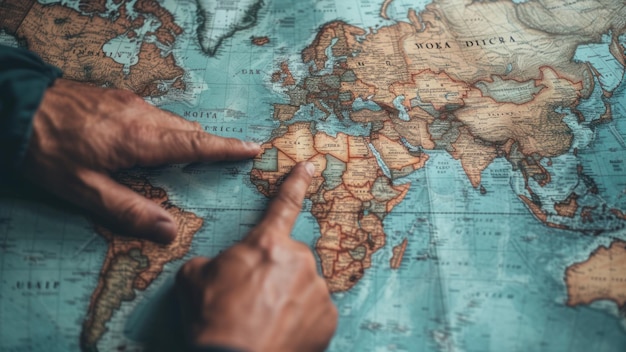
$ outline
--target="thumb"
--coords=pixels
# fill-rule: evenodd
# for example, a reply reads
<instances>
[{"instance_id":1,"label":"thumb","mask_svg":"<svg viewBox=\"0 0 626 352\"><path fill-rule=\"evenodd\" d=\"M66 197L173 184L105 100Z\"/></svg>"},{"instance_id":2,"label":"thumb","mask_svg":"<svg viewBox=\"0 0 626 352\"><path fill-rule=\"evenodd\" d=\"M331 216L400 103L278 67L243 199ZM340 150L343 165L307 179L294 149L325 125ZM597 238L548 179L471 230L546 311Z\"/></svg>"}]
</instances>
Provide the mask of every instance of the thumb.
<instances>
[{"instance_id":1,"label":"thumb","mask_svg":"<svg viewBox=\"0 0 626 352\"><path fill-rule=\"evenodd\" d=\"M118 183L105 174L93 171L87 171L89 174L83 178L90 190L91 197L86 197L81 203L100 219L106 227L113 231L121 234L150 240L167 245L174 240L178 231L178 225L173 216L158 204L133 191L129 188Z\"/></svg>"},{"instance_id":2,"label":"thumb","mask_svg":"<svg viewBox=\"0 0 626 352\"><path fill-rule=\"evenodd\" d=\"M178 288L184 290L188 290L192 284L204 281L205 277L206 269L207 265L211 262L211 259L206 257L195 257L183 264L179 270L176 276L176 284Z\"/></svg>"}]
</instances>

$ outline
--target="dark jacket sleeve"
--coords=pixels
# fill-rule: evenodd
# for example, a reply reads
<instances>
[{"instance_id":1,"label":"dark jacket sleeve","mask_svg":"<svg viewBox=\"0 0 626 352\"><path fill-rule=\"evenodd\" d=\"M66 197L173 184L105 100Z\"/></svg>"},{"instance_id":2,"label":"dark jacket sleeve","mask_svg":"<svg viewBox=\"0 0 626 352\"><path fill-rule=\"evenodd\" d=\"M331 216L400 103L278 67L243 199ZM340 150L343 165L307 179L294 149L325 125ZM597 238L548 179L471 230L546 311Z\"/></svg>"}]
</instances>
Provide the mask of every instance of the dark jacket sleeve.
<instances>
[{"instance_id":1,"label":"dark jacket sleeve","mask_svg":"<svg viewBox=\"0 0 626 352\"><path fill-rule=\"evenodd\" d=\"M207 346L205 347L196 347L188 348L190 349L186 352L242 352L239 350L226 347L216 346Z\"/></svg>"},{"instance_id":2,"label":"dark jacket sleeve","mask_svg":"<svg viewBox=\"0 0 626 352\"><path fill-rule=\"evenodd\" d=\"M15 171L20 167L23 158L27 150L32 129L32 119L40 104L45 91L62 73L60 69L45 63L36 55L26 50L0 45L0 183L5 182L14 175Z\"/></svg>"}]
</instances>

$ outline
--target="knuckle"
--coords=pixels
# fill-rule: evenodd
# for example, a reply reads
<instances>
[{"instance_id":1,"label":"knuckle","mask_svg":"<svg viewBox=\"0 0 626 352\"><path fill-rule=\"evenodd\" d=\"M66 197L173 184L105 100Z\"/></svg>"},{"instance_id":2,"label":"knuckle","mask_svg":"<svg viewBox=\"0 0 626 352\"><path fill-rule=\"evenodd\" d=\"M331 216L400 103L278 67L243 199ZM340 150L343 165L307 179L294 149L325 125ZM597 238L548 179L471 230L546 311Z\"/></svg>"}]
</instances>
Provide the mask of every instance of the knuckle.
<instances>
[{"instance_id":1,"label":"knuckle","mask_svg":"<svg viewBox=\"0 0 626 352\"><path fill-rule=\"evenodd\" d=\"M137 230L142 227L146 224L150 222L150 214L148 210L143 206L143 202L139 199L128 200L123 206L120 207L119 215L119 219L123 225L127 226L134 230Z\"/></svg>"},{"instance_id":2,"label":"knuckle","mask_svg":"<svg viewBox=\"0 0 626 352\"><path fill-rule=\"evenodd\" d=\"M287 189L283 189L276 195L275 201L279 203L283 207L289 208L287 210L298 211L301 209L302 205L294 191Z\"/></svg>"},{"instance_id":3,"label":"knuckle","mask_svg":"<svg viewBox=\"0 0 626 352\"><path fill-rule=\"evenodd\" d=\"M265 235L258 240L257 245L259 251L260 251L262 258L268 261L274 262L278 261L281 257L281 251L282 253L281 247L278 240L274 236L270 235Z\"/></svg>"},{"instance_id":4,"label":"knuckle","mask_svg":"<svg viewBox=\"0 0 626 352\"><path fill-rule=\"evenodd\" d=\"M277 263L278 262L289 262L293 264L295 269L300 260L299 260L297 255L290 246L285 245L285 242L283 238L274 232L263 231L259 234L250 244L256 249L264 261Z\"/></svg>"},{"instance_id":5,"label":"knuckle","mask_svg":"<svg viewBox=\"0 0 626 352\"><path fill-rule=\"evenodd\" d=\"M277 247L277 242L278 242L274 235L270 234L263 234L257 241L257 246L261 249L266 250L270 250L270 251Z\"/></svg>"},{"instance_id":6,"label":"knuckle","mask_svg":"<svg viewBox=\"0 0 626 352\"><path fill-rule=\"evenodd\" d=\"M120 103L125 104L140 104L145 103L145 101L133 92L127 90L117 89L115 90L111 90L114 92L115 96Z\"/></svg>"},{"instance_id":7,"label":"knuckle","mask_svg":"<svg viewBox=\"0 0 626 352\"><path fill-rule=\"evenodd\" d=\"M267 230L267 227L262 224L259 224L250 231L242 242L246 243L250 248L260 248L268 246L271 246L271 241L265 237L271 237Z\"/></svg>"},{"instance_id":8,"label":"knuckle","mask_svg":"<svg viewBox=\"0 0 626 352\"><path fill-rule=\"evenodd\" d=\"M191 151L198 157L202 157L204 148L206 135L204 132L200 131L196 131L189 140Z\"/></svg>"},{"instance_id":9,"label":"knuckle","mask_svg":"<svg viewBox=\"0 0 626 352\"><path fill-rule=\"evenodd\" d=\"M214 267L216 274L224 267L236 266L240 268L242 273L248 269L257 267L260 259L258 254L259 250L258 246L254 243L247 243L243 244L238 244L232 247L220 254L218 259L222 264Z\"/></svg>"}]
</instances>

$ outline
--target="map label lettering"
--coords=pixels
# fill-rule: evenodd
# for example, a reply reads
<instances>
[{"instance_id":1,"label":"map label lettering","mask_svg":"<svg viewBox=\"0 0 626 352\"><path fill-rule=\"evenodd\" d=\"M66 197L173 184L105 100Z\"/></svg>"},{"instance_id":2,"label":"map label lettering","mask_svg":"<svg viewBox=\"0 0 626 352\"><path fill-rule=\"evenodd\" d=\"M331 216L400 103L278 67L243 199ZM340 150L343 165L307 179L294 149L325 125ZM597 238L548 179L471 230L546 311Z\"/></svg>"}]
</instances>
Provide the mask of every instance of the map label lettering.
<instances>
[{"instance_id":1,"label":"map label lettering","mask_svg":"<svg viewBox=\"0 0 626 352\"><path fill-rule=\"evenodd\" d=\"M15 287L16 289L21 290L57 290L60 286L60 282L56 281L17 281Z\"/></svg>"},{"instance_id":2,"label":"map label lettering","mask_svg":"<svg viewBox=\"0 0 626 352\"><path fill-rule=\"evenodd\" d=\"M218 118L217 113L218 112L206 111L184 111L183 116L186 118L203 118L216 119Z\"/></svg>"},{"instance_id":3,"label":"map label lettering","mask_svg":"<svg viewBox=\"0 0 626 352\"><path fill-rule=\"evenodd\" d=\"M448 42L427 42L425 43L415 43L416 47L419 49L430 49L428 50L434 49L439 50L452 48Z\"/></svg>"},{"instance_id":4,"label":"map label lettering","mask_svg":"<svg viewBox=\"0 0 626 352\"><path fill-rule=\"evenodd\" d=\"M229 132L242 133L244 132L242 127L219 126L205 126L205 131L210 132Z\"/></svg>"},{"instance_id":5,"label":"map label lettering","mask_svg":"<svg viewBox=\"0 0 626 352\"><path fill-rule=\"evenodd\" d=\"M505 37L495 37L484 39L479 39L471 41L465 41L466 48L467 47L475 47L486 46L501 45L509 43L516 43L516 41L513 36L509 36L508 42Z\"/></svg>"}]
</instances>

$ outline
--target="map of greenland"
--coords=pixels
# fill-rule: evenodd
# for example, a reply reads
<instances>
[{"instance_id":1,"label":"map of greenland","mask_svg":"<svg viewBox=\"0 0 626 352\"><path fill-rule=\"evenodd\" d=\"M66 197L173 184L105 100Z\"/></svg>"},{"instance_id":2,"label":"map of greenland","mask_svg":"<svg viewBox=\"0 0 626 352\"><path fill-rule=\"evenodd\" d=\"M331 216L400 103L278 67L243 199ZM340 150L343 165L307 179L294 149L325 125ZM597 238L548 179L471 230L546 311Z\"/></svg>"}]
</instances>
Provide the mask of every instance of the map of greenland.
<instances>
[{"instance_id":1,"label":"map of greenland","mask_svg":"<svg viewBox=\"0 0 626 352\"><path fill-rule=\"evenodd\" d=\"M232 0L228 1L206 0L197 0L199 21L198 34L200 44L204 52L210 56L214 56L222 42L227 38L233 35L237 31L249 28L256 23L258 10L263 6L263 0Z\"/></svg>"}]
</instances>

